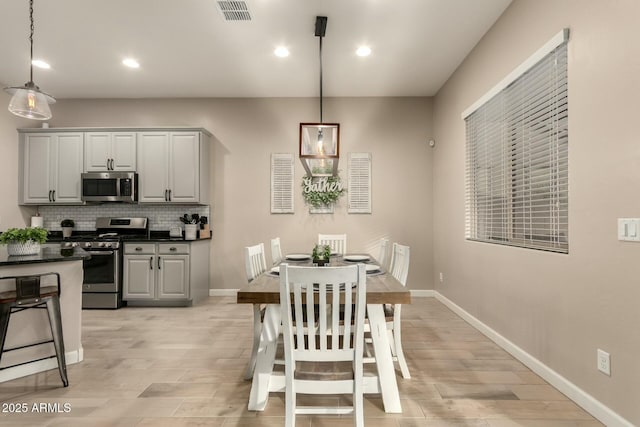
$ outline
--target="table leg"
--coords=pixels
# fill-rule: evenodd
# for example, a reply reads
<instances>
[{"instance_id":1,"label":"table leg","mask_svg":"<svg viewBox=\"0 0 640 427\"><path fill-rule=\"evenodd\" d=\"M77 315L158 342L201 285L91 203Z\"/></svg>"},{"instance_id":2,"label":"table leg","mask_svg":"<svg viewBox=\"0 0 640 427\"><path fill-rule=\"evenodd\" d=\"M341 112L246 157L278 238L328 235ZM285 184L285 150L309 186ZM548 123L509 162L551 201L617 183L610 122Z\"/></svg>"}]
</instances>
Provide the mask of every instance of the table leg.
<instances>
[{"instance_id":1,"label":"table leg","mask_svg":"<svg viewBox=\"0 0 640 427\"><path fill-rule=\"evenodd\" d=\"M375 353L375 357L381 391L385 412L390 413L402 413L402 411L390 346L387 333L385 316L382 304L367 304L367 315L370 325L371 335Z\"/></svg>"},{"instance_id":2,"label":"table leg","mask_svg":"<svg viewBox=\"0 0 640 427\"><path fill-rule=\"evenodd\" d=\"M275 358L277 343L281 325L281 313L279 304L269 304L266 308L257 356L256 364L253 377L248 406L248 410L259 411L263 411L267 403L269 392L269 384L273 369Z\"/></svg>"}]
</instances>

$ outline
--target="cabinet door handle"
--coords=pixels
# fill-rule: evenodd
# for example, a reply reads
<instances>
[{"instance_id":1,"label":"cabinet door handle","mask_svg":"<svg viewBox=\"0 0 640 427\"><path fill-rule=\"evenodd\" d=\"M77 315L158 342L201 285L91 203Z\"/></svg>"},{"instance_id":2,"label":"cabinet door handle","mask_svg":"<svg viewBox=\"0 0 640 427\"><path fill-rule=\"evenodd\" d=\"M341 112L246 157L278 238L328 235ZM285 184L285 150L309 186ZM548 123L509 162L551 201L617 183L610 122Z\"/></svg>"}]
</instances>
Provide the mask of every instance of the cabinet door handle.
<instances>
[{"instance_id":1,"label":"cabinet door handle","mask_svg":"<svg viewBox=\"0 0 640 427\"><path fill-rule=\"evenodd\" d=\"M177 248L176 247L172 247L171 246L170 251L177 251Z\"/></svg>"},{"instance_id":2,"label":"cabinet door handle","mask_svg":"<svg viewBox=\"0 0 640 427\"><path fill-rule=\"evenodd\" d=\"M169 201L173 200L172 199L172 191L173 190L169 189Z\"/></svg>"},{"instance_id":3,"label":"cabinet door handle","mask_svg":"<svg viewBox=\"0 0 640 427\"><path fill-rule=\"evenodd\" d=\"M135 251L142 251L142 247L137 247L136 246Z\"/></svg>"},{"instance_id":4,"label":"cabinet door handle","mask_svg":"<svg viewBox=\"0 0 640 427\"><path fill-rule=\"evenodd\" d=\"M49 190L48 195L49 202L52 202L52 192L53 191Z\"/></svg>"},{"instance_id":5,"label":"cabinet door handle","mask_svg":"<svg viewBox=\"0 0 640 427\"><path fill-rule=\"evenodd\" d=\"M111 170L114 170L114 160L112 157L110 160L111 166Z\"/></svg>"},{"instance_id":6,"label":"cabinet door handle","mask_svg":"<svg viewBox=\"0 0 640 427\"><path fill-rule=\"evenodd\" d=\"M160 271L161 267L161 258L159 255L158 260L158 268Z\"/></svg>"},{"instance_id":7,"label":"cabinet door handle","mask_svg":"<svg viewBox=\"0 0 640 427\"><path fill-rule=\"evenodd\" d=\"M165 201L168 201L168 191L169 190L165 189L165 196L164 194Z\"/></svg>"},{"instance_id":8,"label":"cabinet door handle","mask_svg":"<svg viewBox=\"0 0 640 427\"><path fill-rule=\"evenodd\" d=\"M150 257L150 265L149 263L150 267L150 270L154 269L153 268L153 257Z\"/></svg>"},{"instance_id":9,"label":"cabinet door handle","mask_svg":"<svg viewBox=\"0 0 640 427\"><path fill-rule=\"evenodd\" d=\"M53 190L52 193L52 199L54 203L56 201L56 197L55 196L56 190Z\"/></svg>"}]
</instances>

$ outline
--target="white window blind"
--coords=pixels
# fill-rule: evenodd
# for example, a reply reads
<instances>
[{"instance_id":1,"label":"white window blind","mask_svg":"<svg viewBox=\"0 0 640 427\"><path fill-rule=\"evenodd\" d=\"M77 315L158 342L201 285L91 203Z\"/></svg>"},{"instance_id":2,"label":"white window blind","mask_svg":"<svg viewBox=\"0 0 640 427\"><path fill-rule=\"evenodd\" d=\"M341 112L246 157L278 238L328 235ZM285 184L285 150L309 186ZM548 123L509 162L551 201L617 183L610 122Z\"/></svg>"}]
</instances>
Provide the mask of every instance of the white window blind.
<instances>
[{"instance_id":1,"label":"white window blind","mask_svg":"<svg viewBox=\"0 0 640 427\"><path fill-rule=\"evenodd\" d=\"M271 213L294 213L294 161L293 154L289 153L272 153L271 158Z\"/></svg>"},{"instance_id":2,"label":"white window blind","mask_svg":"<svg viewBox=\"0 0 640 427\"><path fill-rule=\"evenodd\" d=\"M348 162L348 213L372 213L371 192L371 153L349 153Z\"/></svg>"},{"instance_id":3,"label":"white window blind","mask_svg":"<svg viewBox=\"0 0 640 427\"><path fill-rule=\"evenodd\" d=\"M505 85L493 96L466 116L466 238L472 240L568 253L568 142L567 31L561 41L544 55L535 54L540 58L510 83Z\"/></svg>"}]
</instances>

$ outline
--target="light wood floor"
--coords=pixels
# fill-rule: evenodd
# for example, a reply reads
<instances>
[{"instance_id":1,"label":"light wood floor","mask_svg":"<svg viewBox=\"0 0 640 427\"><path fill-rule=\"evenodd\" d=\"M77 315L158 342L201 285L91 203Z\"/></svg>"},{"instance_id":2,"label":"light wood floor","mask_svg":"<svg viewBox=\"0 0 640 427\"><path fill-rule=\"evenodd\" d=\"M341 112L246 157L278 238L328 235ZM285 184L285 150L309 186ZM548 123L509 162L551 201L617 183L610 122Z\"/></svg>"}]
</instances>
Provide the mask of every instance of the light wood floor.
<instances>
[{"instance_id":1,"label":"light wood floor","mask_svg":"<svg viewBox=\"0 0 640 427\"><path fill-rule=\"evenodd\" d=\"M63 388L56 370L0 384L0 426L281 426L284 422L284 394L271 394L266 411L259 413L246 410L250 384L241 379L250 350L251 306L235 304L235 298L210 297L206 304L190 308L127 308L115 311L83 311L84 362L69 366L70 387ZM552 427L602 426L595 419L466 323L433 298L414 298L414 304L403 306L403 337L405 351L412 377L407 381L398 376L403 414L385 414L380 396L366 396L365 401L366 425L372 427L456 426L477 427L547 426ZM298 417L298 426L352 426L350 417ZM34 404L50 403L59 405L61 413L38 413L32 411ZM27 414L6 413L9 403L26 403L29 409ZM63 412L65 404L70 405L70 412ZM339 397L327 397L340 403Z\"/></svg>"}]
</instances>

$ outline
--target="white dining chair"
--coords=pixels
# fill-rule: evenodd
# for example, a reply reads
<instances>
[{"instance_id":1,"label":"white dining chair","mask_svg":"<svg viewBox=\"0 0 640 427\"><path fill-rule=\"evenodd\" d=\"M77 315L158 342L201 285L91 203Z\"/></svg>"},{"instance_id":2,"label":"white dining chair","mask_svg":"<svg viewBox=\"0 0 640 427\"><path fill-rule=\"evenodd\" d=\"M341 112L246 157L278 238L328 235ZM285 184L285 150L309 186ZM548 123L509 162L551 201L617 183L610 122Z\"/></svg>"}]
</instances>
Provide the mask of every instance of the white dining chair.
<instances>
[{"instance_id":1,"label":"white dining chair","mask_svg":"<svg viewBox=\"0 0 640 427\"><path fill-rule=\"evenodd\" d=\"M245 262L247 279L249 283L259 275L265 272L267 267L264 252L264 244L262 243L256 245L245 247ZM255 367L262 328L262 323L264 316L264 307L261 307L260 304L253 304L253 339L252 350L249 363L245 372L244 378L248 380L252 378Z\"/></svg>"},{"instance_id":2,"label":"white dining chair","mask_svg":"<svg viewBox=\"0 0 640 427\"><path fill-rule=\"evenodd\" d=\"M295 427L296 414L353 414L354 426L364 427L363 400L363 366L364 322L366 305L366 272L364 264L342 267L290 267L285 263L280 266L280 303L284 341L285 359L285 426ZM353 403L352 407L297 406L297 393L306 394L352 394ZM351 319L355 322L345 322L340 319ZM317 304L305 304L313 299Z\"/></svg>"},{"instance_id":3,"label":"white dining chair","mask_svg":"<svg viewBox=\"0 0 640 427\"><path fill-rule=\"evenodd\" d=\"M347 253L347 234L318 234L318 245L329 245L331 249L332 253L343 255Z\"/></svg>"},{"instance_id":4,"label":"white dining chair","mask_svg":"<svg viewBox=\"0 0 640 427\"><path fill-rule=\"evenodd\" d=\"M401 304L385 306L385 313L387 320L387 329L389 332L389 339L393 360L398 362L403 378L410 378L410 374L403 351L401 337ZM406 285L410 261L410 247L394 243L392 249L390 269L391 275L404 286Z\"/></svg>"},{"instance_id":5,"label":"white dining chair","mask_svg":"<svg viewBox=\"0 0 640 427\"><path fill-rule=\"evenodd\" d=\"M272 265L276 265L280 263L281 262L283 258L281 248L280 239L281 238L278 237L271 239L271 251Z\"/></svg>"}]
</instances>

